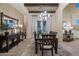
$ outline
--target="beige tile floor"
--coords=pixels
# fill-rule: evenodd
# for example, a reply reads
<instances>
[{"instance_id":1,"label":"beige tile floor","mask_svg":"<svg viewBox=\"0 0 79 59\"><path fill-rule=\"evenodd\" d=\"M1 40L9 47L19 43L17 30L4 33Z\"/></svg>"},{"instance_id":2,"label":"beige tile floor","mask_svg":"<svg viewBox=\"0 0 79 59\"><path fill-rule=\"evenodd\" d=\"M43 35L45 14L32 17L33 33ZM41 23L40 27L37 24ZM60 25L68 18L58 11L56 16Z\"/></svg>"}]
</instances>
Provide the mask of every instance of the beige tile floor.
<instances>
[{"instance_id":1,"label":"beige tile floor","mask_svg":"<svg viewBox=\"0 0 79 59\"><path fill-rule=\"evenodd\" d=\"M60 45L65 49L70 52L73 56L79 56L79 39L74 39L74 41L68 42L60 42Z\"/></svg>"},{"instance_id":2,"label":"beige tile floor","mask_svg":"<svg viewBox=\"0 0 79 59\"><path fill-rule=\"evenodd\" d=\"M17 46L13 47L12 49L10 49L8 53L0 53L0 56L41 56L41 53L39 49L38 54L35 54L35 45L34 45L34 39L24 39L25 40L19 43ZM74 53L75 55L79 55L78 53L79 52L78 50L79 48L77 47L79 44L78 42L79 40L74 40L73 42L59 42L59 47L58 47L58 54L56 54L54 53L54 56L71 56L72 54L71 53ZM50 51L44 51L44 54L45 56L50 56L51 54ZM77 42L77 44L75 44ZM73 47L74 49L72 49ZM73 44L73 45L72 45ZM77 46L76 45L77 45ZM75 47L75 48L74 48ZM77 50L77 51L76 50ZM77 51L78 51L78 52ZM71 53L70 53L71 52Z\"/></svg>"}]
</instances>

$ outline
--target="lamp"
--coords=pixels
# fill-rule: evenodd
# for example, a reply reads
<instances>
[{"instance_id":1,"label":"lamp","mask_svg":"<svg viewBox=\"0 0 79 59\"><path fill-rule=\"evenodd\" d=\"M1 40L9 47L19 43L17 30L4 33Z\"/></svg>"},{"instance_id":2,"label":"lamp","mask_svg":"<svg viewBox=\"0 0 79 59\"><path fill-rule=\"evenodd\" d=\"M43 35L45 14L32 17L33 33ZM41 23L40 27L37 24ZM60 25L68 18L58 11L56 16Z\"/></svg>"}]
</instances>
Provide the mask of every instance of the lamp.
<instances>
[{"instance_id":1,"label":"lamp","mask_svg":"<svg viewBox=\"0 0 79 59\"><path fill-rule=\"evenodd\" d=\"M21 28L24 26L21 24L17 25Z\"/></svg>"},{"instance_id":2,"label":"lamp","mask_svg":"<svg viewBox=\"0 0 79 59\"><path fill-rule=\"evenodd\" d=\"M71 29L73 29L72 25L70 28Z\"/></svg>"}]
</instances>

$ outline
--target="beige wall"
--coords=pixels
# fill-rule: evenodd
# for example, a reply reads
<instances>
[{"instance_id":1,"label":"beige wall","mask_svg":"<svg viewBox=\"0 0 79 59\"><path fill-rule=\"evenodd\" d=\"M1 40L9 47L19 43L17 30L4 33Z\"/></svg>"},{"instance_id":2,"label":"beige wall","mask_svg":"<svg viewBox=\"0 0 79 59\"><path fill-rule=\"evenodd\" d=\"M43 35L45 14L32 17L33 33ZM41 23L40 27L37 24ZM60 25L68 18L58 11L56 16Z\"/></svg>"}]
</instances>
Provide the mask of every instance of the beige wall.
<instances>
[{"instance_id":1,"label":"beige wall","mask_svg":"<svg viewBox=\"0 0 79 59\"><path fill-rule=\"evenodd\" d=\"M7 15L17 19L19 19L19 23L25 25L23 24L24 22L24 17L22 13L21 13L15 8L11 5L7 3L1 3L0 6L0 12L2 12Z\"/></svg>"},{"instance_id":2,"label":"beige wall","mask_svg":"<svg viewBox=\"0 0 79 59\"><path fill-rule=\"evenodd\" d=\"M56 11L55 15L53 17L54 21L51 21L55 23L52 24L52 31L56 31L57 33L57 38L60 40L58 41L62 41L62 37L63 39L62 34L63 36L62 31L62 27L63 15L63 9L69 4L67 3L60 3L58 9Z\"/></svg>"},{"instance_id":3,"label":"beige wall","mask_svg":"<svg viewBox=\"0 0 79 59\"><path fill-rule=\"evenodd\" d=\"M40 20L40 13L30 13L31 17L34 15L37 15L35 16L34 17L34 21L32 18L32 33L35 31L37 31L37 26L36 25L38 20L39 22ZM49 14L52 16L48 17L47 23L48 22L47 26L48 32L53 29L51 28L53 27L51 27L53 23L52 20L54 20L53 17L54 14ZM35 27L33 27L33 23L34 25Z\"/></svg>"},{"instance_id":4,"label":"beige wall","mask_svg":"<svg viewBox=\"0 0 79 59\"><path fill-rule=\"evenodd\" d=\"M73 13L72 7L73 9L73 4L69 4L63 11L63 17L64 21L66 21L68 23L72 24L72 21L71 23L72 19L72 11Z\"/></svg>"},{"instance_id":5,"label":"beige wall","mask_svg":"<svg viewBox=\"0 0 79 59\"><path fill-rule=\"evenodd\" d=\"M72 24L70 25L74 27L73 28L79 31L79 26L75 25L73 21L76 19L79 19L79 9L76 8L74 3L71 3L73 4L69 4L64 10L64 14L63 12L64 17L63 17L66 22Z\"/></svg>"},{"instance_id":6,"label":"beige wall","mask_svg":"<svg viewBox=\"0 0 79 59\"><path fill-rule=\"evenodd\" d=\"M58 30L58 11L55 11L57 12L53 15L52 20L52 31L53 31L57 32Z\"/></svg>"},{"instance_id":7,"label":"beige wall","mask_svg":"<svg viewBox=\"0 0 79 59\"><path fill-rule=\"evenodd\" d=\"M26 12L24 18L24 24L26 28L26 31L27 39L31 39L33 35L32 32L32 18L28 11L26 7L25 8Z\"/></svg>"},{"instance_id":8,"label":"beige wall","mask_svg":"<svg viewBox=\"0 0 79 59\"><path fill-rule=\"evenodd\" d=\"M72 21L71 19L72 25L75 27L73 28L79 31L79 26L75 25L73 22L74 20L79 19L79 9L76 8L74 3L73 5L72 12L73 10L72 15Z\"/></svg>"},{"instance_id":9,"label":"beige wall","mask_svg":"<svg viewBox=\"0 0 79 59\"><path fill-rule=\"evenodd\" d=\"M31 15L28 14L26 15L27 19L27 24L26 22L27 27L26 32L27 30L27 36L28 40L30 37L31 39L33 35L32 32L32 20Z\"/></svg>"},{"instance_id":10,"label":"beige wall","mask_svg":"<svg viewBox=\"0 0 79 59\"><path fill-rule=\"evenodd\" d=\"M28 11L26 7L25 8L23 4L10 3L6 4L8 3L3 3L1 4L0 5L0 12L2 12L7 15L20 20L20 22L18 23L24 24L24 28L23 28L27 35L27 38L32 38L32 20L31 16Z\"/></svg>"}]
</instances>

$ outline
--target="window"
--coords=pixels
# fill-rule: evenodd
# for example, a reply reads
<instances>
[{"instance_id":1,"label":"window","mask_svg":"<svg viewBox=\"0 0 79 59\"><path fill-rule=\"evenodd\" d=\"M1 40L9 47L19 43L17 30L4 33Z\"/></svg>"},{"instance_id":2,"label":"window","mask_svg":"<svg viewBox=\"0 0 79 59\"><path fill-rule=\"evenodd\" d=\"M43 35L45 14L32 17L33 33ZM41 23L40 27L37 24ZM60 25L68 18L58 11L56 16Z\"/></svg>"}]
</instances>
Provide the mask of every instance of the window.
<instances>
[{"instance_id":1,"label":"window","mask_svg":"<svg viewBox=\"0 0 79 59\"><path fill-rule=\"evenodd\" d=\"M79 3L76 3L75 6L77 8L79 8Z\"/></svg>"},{"instance_id":2,"label":"window","mask_svg":"<svg viewBox=\"0 0 79 59\"><path fill-rule=\"evenodd\" d=\"M79 26L79 19L75 19L74 22L74 24Z\"/></svg>"},{"instance_id":3,"label":"window","mask_svg":"<svg viewBox=\"0 0 79 59\"><path fill-rule=\"evenodd\" d=\"M48 31L47 30L47 21L37 21L37 30L39 33L44 32Z\"/></svg>"}]
</instances>

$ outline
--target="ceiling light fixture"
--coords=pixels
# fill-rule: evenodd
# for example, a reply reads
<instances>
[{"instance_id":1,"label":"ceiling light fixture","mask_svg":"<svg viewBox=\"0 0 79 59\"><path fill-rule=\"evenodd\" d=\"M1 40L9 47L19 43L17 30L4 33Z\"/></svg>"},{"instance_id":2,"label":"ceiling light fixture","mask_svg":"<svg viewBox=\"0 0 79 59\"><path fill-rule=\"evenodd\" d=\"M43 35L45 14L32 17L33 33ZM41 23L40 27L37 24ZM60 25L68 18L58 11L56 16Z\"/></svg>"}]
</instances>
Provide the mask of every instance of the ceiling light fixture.
<instances>
[{"instance_id":1,"label":"ceiling light fixture","mask_svg":"<svg viewBox=\"0 0 79 59\"><path fill-rule=\"evenodd\" d=\"M51 15L46 12L48 11L44 11L44 12L40 14L41 20L47 20L47 18Z\"/></svg>"}]
</instances>

